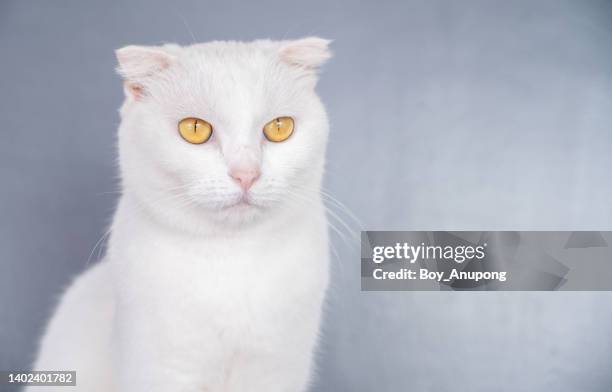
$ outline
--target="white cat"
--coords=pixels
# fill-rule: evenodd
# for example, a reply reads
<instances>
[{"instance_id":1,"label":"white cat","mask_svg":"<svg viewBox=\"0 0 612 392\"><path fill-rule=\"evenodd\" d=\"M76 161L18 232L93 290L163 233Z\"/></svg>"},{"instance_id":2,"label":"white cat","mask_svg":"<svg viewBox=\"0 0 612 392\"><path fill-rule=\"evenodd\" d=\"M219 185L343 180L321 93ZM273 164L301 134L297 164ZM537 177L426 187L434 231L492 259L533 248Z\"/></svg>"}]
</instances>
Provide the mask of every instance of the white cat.
<instances>
[{"instance_id":1,"label":"white cat","mask_svg":"<svg viewBox=\"0 0 612 392\"><path fill-rule=\"evenodd\" d=\"M320 192L328 130L327 114L315 91L318 67L330 57L327 39L309 38L292 41L214 42L184 47L173 45L150 47L129 46L118 50L119 72L125 80L126 99L120 111L119 150L123 194L112 224L106 259L80 276L66 292L48 326L34 369L44 370L77 370L77 391L95 392L182 391L304 391L308 386L328 278L328 238L326 218ZM75 388L57 387L58 392ZM32 391L50 390L36 386Z\"/></svg>"}]
</instances>

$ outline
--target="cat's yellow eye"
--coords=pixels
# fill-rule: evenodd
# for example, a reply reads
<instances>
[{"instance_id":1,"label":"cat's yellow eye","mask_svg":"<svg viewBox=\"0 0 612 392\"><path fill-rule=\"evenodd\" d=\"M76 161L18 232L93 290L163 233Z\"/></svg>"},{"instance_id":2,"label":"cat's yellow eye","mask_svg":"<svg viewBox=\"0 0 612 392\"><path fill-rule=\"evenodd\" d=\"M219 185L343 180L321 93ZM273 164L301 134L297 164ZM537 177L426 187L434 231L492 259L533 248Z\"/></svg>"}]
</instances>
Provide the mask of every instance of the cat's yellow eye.
<instances>
[{"instance_id":1,"label":"cat's yellow eye","mask_svg":"<svg viewBox=\"0 0 612 392\"><path fill-rule=\"evenodd\" d=\"M178 128L179 132L183 139L190 143L195 144L201 144L206 142L211 137L213 129L211 124L201 119L197 118L190 117L182 120L178 124Z\"/></svg>"},{"instance_id":2,"label":"cat's yellow eye","mask_svg":"<svg viewBox=\"0 0 612 392\"><path fill-rule=\"evenodd\" d=\"M286 140L292 135L294 128L294 120L290 117L284 116L286 117L279 117L269 122L264 126L263 131L266 137L269 141L276 142L281 142Z\"/></svg>"}]
</instances>

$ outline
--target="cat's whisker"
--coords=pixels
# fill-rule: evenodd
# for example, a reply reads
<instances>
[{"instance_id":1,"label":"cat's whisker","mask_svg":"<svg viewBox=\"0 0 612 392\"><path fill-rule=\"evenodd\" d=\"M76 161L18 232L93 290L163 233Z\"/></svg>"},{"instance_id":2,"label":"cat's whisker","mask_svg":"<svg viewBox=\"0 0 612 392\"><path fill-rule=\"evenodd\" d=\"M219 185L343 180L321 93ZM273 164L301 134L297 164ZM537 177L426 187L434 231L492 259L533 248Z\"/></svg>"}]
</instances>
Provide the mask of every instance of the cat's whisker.
<instances>
[{"instance_id":1,"label":"cat's whisker","mask_svg":"<svg viewBox=\"0 0 612 392\"><path fill-rule=\"evenodd\" d=\"M334 219L346 230L346 234L353 240L359 240L359 235L360 227L358 230L354 230L339 214L334 211L330 205L323 203L325 208L329 215ZM322 196L322 201L329 200ZM318 194L323 195L323 192Z\"/></svg>"},{"instance_id":2,"label":"cat's whisker","mask_svg":"<svg viewBox=\"0 0 612 392\"><path fill-rule=\"evenodd\" d=\"M343 220L333 209L328 206L324 206L326 210L332 218L336 219L341 226L345 229L350 238L354 239L354 240L359 238L355 231L352 227Z\"/></svg>"},{"instance_id":3,"label":"cat's whisker","mask_svg":"<svg viewBox=\"0 0 612 392\"><path fill-rule=\"evenodd\" d=\"M192 44L196 44L197 42L196 38L191 28L190 28L186 19L181 13L177 12L178 15L181 20L182 20L183 24L190 35L192 40Z\"/></svg>"},{"instance_id":4,"label":"cat's whisker","mask_svg":"<svg viewBox=\"0 0 612 392\"><path fill-rule=\"evenodd\" d=\"M87 259L86 266L89 266L92 258L96 250L100 245L103 241L106 238L111 234L112 228L112 227L107 230L106 230L95 244L90 253ZM98 253L98 257L99 259L99 255Z\"/></svg>"},{"instance_id":5,"label":"cat's whisker","mask_svg":"<svg viewBox=\"0 0 612 392\"><path fill-rule=\"evenodd\" d=\"M329 192L322 188L320 190L321 195L339 208L350 218L355 222L361 231L363 231L364 225L360 219L343 203L340 201Z\"/></svg>"},{"instance_id":6,"label":"cat's whisker","mask_svg":"<svg viewBox=\"0 0 612 392\"><path fill-rule=\"evenodd\" d=\"M351 246L351 241L354 245L354 242L349 240L344 232L339 228L329 219L325 221L327 225L346 245ZM292 190L286 190L289 196L307 203L313 205L317 200L313 198L307 198L305 195L291 191ZM343 262L336 251L336 259L339 264L342 271L344 270ZM329 212L327 208L323 206L327 212ZM335 219L339 219L334 213ZM348 225L343 225L348 228Z\"/></svg>"}]
</instances>

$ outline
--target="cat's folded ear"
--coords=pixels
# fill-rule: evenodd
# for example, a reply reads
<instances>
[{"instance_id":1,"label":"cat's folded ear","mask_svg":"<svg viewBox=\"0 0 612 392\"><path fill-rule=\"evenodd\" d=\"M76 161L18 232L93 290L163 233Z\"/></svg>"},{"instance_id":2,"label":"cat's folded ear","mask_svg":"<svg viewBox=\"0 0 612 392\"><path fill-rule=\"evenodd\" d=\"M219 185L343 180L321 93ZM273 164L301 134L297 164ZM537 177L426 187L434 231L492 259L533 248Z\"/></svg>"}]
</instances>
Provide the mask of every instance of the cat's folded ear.
<instances>
[{"instance_id":1,"label":"cat's folded ear","mask_svg":"<svg viewBox=\"0 0 612 392\"><path fill-rule=\"evenodd\" d=\"M117 72L124 80L124 89L127 98L131 98L137 100L143 96L146 92L146 83L158 73L167 68L174 62L175 58L172 52L179 47L175 45L167 45L158 47L146 46L137 46L131 45L119 49L115 52L118 62Z\"/></svg>"},{"instance_id":2,"label":"cat's folded ear","mask_svg":"<svg viewBox=\"0 0 612 392\"><path fill-rule=\"evenodd\" d=\"M331 40L315 37L309 37L301 39L283 42L280 49L279 53L281 60L293 66L299 67L305 70L315 71L329 59L332 55L329 46Z\"/></svg>"}]
</instances>

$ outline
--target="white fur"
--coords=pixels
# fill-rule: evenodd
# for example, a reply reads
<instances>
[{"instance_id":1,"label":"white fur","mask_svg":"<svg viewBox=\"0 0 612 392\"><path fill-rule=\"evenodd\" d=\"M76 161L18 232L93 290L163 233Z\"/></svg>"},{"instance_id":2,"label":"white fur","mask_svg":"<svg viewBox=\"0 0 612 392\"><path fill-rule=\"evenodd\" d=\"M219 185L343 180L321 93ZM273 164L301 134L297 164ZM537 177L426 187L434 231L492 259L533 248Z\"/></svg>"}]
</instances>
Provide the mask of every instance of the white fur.
<instances>
[{"instance_id":1,"label":"white fur","mask_svg":"<svg viewBox=\"0 0 612 392\"><path fill-rule=\"evenodd\" d=\"M90 392L137 391L304 391L308 386L328 275L328 243L326 219L320 195L328 128L325 111L315 92L316 68L329 57L328 42L314 37L296 41L214 42L181 48L175 45L151 48L129 46L118 51L119 71L127 85L119 136L120 163L123 193L113 223L106 258L77 279L64 296L46 331L35 368L43 370L77 370L77 390ZM214 126L213 136L206 144L192 145L183 140L177 132L177 122L184 117L202 117ZM295 121L295 133L285 142L271 143L262 134L263 125L278 116L292 116ZM249 204L241 203L243 192L227 171L236 165L260 168L261 176L249 191ZM57 391L72 390L58 386Z\"/></svg>"}]
</instances>

